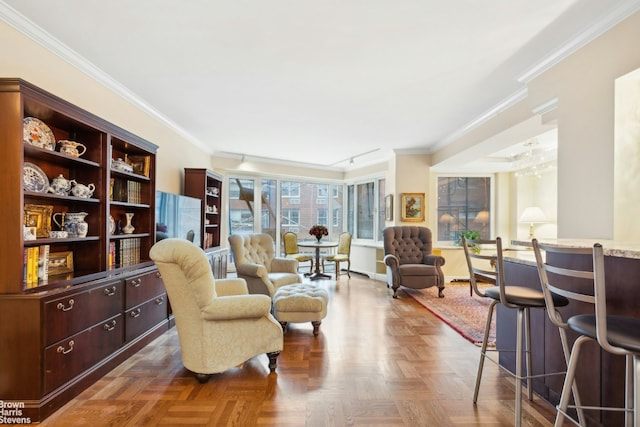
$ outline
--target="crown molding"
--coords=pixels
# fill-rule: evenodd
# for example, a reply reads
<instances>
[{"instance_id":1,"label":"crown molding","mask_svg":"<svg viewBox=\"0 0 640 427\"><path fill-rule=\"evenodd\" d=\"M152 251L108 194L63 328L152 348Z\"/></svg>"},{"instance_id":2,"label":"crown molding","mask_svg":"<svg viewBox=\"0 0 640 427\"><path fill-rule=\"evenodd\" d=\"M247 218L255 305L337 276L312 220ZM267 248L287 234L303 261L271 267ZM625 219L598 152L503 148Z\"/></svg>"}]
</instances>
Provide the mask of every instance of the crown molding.
<instances>
[{"instance_id":1,"label":"crown molding","mask_svg":"<svg viewBox=\"0 0 640 427\"><path fill-rule=\"evenodd\" d=\"M487 122L509 108L526 98L528 94L528 89L523 87L510 95L478 117L440 141L432 147L433 151L442 148L456 140L472 130Z\"/></svg>"},{"instance_id":2,"label":"crown molding","mask_svg":"<svg viewBox=\"0 0 640 427\"><path fill-rule=\"evenodd\" d=\"M628 0L604 16L596 23L586 30L578 34L570 40L559 47L517 78L518 82L526 84L553 67L563 60L603 34L639 10L640 10L640 1L636 0Z\"/></svg>"},{"instance_id":3,"label":"crown molding","mask_svg":"<svg viewBox=\"0 0 640 427\"><path fill-rule=\"evenodd\" d=\"M212 154L213 150L160 112L152 107L148 103L82 56L57 39L6 3L0 0L0 19L18 31L93 79L97 82L135 106L207 153Z\"/></svg>"}]
</instances>

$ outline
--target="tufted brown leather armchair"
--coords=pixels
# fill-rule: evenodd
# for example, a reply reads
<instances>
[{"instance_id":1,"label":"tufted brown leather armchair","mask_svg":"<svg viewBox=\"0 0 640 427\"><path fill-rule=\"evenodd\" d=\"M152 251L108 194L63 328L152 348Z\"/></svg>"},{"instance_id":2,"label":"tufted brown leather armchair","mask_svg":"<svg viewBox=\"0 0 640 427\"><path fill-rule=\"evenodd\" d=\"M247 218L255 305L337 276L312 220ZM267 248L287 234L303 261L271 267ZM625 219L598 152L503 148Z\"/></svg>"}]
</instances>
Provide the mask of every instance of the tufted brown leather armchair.
<instances>
[{"instance_id":1,"label":"tufted brown leather armchair","mask_svg":"<svg viewBox=\"0 0 640 427\"><path fill-rule=\"evenodd\" d=\"M387 285L393 288L393 298L397 298L397 291L400 286L419 289L437 286L439 290L437 294L440 298L444 297L443 290L445 286L444 275L441 268L445 263L445 259L441 256L432 254L432 232L429 228L414 226L393 226L383 229L384 261L387 267Z\"/></svg>"}]
</instances>

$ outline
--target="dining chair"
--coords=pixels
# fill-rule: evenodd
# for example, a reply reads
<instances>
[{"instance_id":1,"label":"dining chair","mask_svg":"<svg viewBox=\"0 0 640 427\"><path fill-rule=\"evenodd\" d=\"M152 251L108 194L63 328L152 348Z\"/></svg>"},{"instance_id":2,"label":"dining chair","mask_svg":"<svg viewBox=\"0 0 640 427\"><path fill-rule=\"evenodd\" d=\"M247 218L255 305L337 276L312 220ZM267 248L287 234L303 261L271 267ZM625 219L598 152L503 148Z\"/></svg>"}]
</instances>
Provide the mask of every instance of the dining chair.
<instances>
[{"instance_id":1,"label":"dining chair","mask_svg":"<svg viewBox=\"0 0 640 427\"><path fill-rule=\"evenodd\" d=\"M308 253L300 253L298 247L297 234L288 230L287 232L283 233L283 242L285 258L297 260L299 263L308 262L310 263L310 266L308 276L313 272L313 255Z\"/></svg>"},{"instance_id":2,"label":"dining chair","mask_svg":"<svg viewBox=\"0 0 640 427\"><path fill-rule=\"evenodd\" d=\"M325 255L322 259L322 270L324 273L325 266L325 262L335 262L335 274L336 280L339 276L340 272L340 262L347 262L347 274L350 279L350 255L352 236L349 232L344 232L340 234L338 242L338 247L336 253L332 254Z\"/></svg>"},{"instance_id":3,"label":"dining chair","mask_svg":"<svg viewBox=\"0 0 640 427\"><path fill-rule=\"evenodd\" d=\"M568 367L557 411L555 426L561 426L565 418L581 426L586 426L584 410L617 411L625 411L625 426L640 426L640 318L635 318L608 314L605 277L605 260L603 247L599 242L588 248L559 247L551 244L544 244L533 238L532 242L541 283L547 304L550 321L560 330L560 335L566 342L568 330L579 335L570 349L564 347L565 355L568 359ZM604 351L616 355L623 355L626 359L625 398L624 407L586 406L581 405L575 378L578 368L593 370L598 367L580 365L580 355L583 344L596 341ZM555 302L550 296L552 293L562 295L570 300L587 304L588 310L564 319ZM579 268L574 262L570 265L554 265L560 263L550 260L550 256L555 259L571 256L588 256L593 261L586 263L584 268ZM578 421L567 410L571 408L577 411ZM576 404L570 405L571 396Z\"/></svg>"},{"instance_id":4,"label":"dining chair","mask_svg":"<svg viewBox=\"0 0 640 427\"><path fill-rule=\"evenodd\" d=\"M521 426L522 418L522 381L526 381L528 399L533 401L533 392L532 379L558 373L532 375L530 312L531 308L545 309L545 299L542 291L518 285L506 285L505 280L502 240L499 236L495 240L483 239L477 239L470 242L462 235L462 244L469 272L469 279L474 292L479 296L491 299L486 320L473 398L473 403L477 403L485 359L489 360L516 379L515 396L515 427ZM488 348L491 323L496 305L501 303L504 308L516 310L516 340L515 349L508 349ZM501 365L497 359L487 356L493 352L515 352L515 373ZM568 301L565 297L553 296L556 306L568 305ZM481 281L490 282L493 286L481 287L477 284ZM526 374L523 374L523 361L526 367ZM476 246L480 246L480 251L474 250Z\"/></svg>"}]
</instances>

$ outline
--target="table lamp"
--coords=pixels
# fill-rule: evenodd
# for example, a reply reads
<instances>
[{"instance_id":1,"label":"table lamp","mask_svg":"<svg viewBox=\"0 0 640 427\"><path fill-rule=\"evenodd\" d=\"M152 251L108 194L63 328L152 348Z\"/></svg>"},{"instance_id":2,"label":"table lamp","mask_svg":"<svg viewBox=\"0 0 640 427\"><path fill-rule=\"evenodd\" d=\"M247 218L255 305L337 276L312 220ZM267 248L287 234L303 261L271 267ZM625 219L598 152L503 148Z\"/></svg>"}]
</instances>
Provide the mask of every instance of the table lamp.
<instances>
[{"instance_id":1,"label":"table lamp","mask_svg":"<svg viewBox=\"0 0 640 427\"><path fill-rule=\"evenodd\" d=\"M518 222L525 223L530 223L529 235L529 239L534 239L534 224L547 222L547 218L541 208L533 206L535 207L527 207L523 212Z\"/></svg>"}]
</instances>

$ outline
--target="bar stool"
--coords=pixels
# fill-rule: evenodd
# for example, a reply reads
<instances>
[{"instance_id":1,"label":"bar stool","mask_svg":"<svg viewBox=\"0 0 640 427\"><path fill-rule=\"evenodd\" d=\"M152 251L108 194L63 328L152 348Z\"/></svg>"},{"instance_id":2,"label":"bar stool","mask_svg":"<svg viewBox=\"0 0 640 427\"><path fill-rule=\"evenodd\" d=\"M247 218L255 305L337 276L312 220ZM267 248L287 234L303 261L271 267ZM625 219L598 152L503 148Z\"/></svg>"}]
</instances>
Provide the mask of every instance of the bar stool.
<instances>
[{"instance_id":1,"label":"bar stool","mask_svg":"<svg viewBox=\"0 0 640 427\"><path fill-rule=\"evenodd\" d=\"M561 426L565 418L581 426L585 426L584 410L625 411L625 426L640 426L640 389L640 318L607 315L604 255L602 245L595 243L592 248L571 248L539 243L536 238L532 240L541 281L547 302L549 316L554 325L558 327L561 335L566 342L566 331L572 331L580 335L573 344L570 353L565 349L565 357L568 357L568 367L557 411L555 426ZM583 344L595 340L603 350L616 355L624 355L626 359L625 408L581 406L574 377L579 364L580 351ZM592 255L593 267L578 269L564 268L550 265L542 259L542 250L545 254L556 253L566 255ZM579 314L571 316L565 321L555 308L554 301L548 297L552 292L593 306L593 311L587 314ZM569 408L577 409L578 421L567 412ZM568 405L572 394L576 405Z\"/></svg>"},{"instance_id":2,"label":"bar stool","mask_svg":"<svg viewBox=\"0 0 640 427\"><path fill-rule=\"evenodd\" d=\"M527 396L529 400L533 400L532 379L544 376L562 374L558 373L531 375L531 353L530 308L545 308L544 294L540 291L522 286L505 286L502 242L500 236L493 240L474 240L470 242L462 236L462 243L470 276L469 280L475 293L479 296L492 299L489 309L486 322L474 392L473 403L477 403L481 380L485 359L494 363L515 378L516 382L515 391L515 426L520 427L522 416L522 381L527 380ZM516 349L488 349L488 340L494 309L499 302L506 308L517 310ZM488 352L509 352L515 351L516 355L515 373L500 365L498 361L488 356ZM569 301L566 297L554 296L556 306L568 305ZM477 281L485 281L495 285L491 287L482 289L478 286ZM522 368L523 360L526 365L526 375L523 375ZM484 253L473 250L477 247L481 248Z\"/></svg>"}]
</instances>

